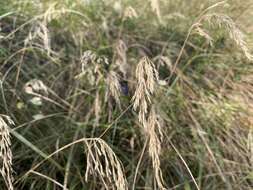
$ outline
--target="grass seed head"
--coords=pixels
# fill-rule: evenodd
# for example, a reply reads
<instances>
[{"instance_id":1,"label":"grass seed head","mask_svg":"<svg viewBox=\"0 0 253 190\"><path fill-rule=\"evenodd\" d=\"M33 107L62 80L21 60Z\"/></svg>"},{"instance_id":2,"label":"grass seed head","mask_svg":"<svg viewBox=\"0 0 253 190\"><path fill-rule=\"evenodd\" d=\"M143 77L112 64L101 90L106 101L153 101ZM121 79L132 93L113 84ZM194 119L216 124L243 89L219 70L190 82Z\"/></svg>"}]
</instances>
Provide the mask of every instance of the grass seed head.
<instances>
[{"instance_id":1,"label":"grass seed head","mask_svg":"<svg viewBox=\"0 0 253 190\"><path fill-rule=\"evenodd\" d=\"M2 165L0 171L8 188L8 190L13 190L13 178L12 159L11 142L10 138L9 125L14 125L14 123L9 116L1 115L0 116L0 156L2 163Z\"/></svg>"},{"instance_id":2,"label":"grass seed head","mask_svg":"<svg viewBox=\"0 0 253 190\"><path fill-rule=\"evenodd\" d=\"M98 139L94 139L94 141L86 142L86 145L88 149L87 156L87 166L85 176L86 181L88 180L89 174L91 174L97 176L101 179L104 186L106 190L114 189L121 190L127 190L127 182L124 173L122 165L120 161L117 157L113 151L107 144L107 143L102 140L97 138Z\"/></svg>"},{"instance_id":3,"label":"grass seed head","mask_svg":"<svg viewBox=\"0 0 253 190\"><path fill-rule=\"evenodd\" d=\"M161 123L159 120L160 118L156 113L154 107L152 107L149 114L147 122L145 127L146 133L149 139L149 144L148 150L150 158L151 157L153 169L154 171L154 175L156 183L160 190L161 189L165 189L164 184L163 176L162 174L160 161L161 151L161 144L163 139L163 135Z\"/></svg>"},{"instance_id":4,"label":"grass seed head","mask_svg":"<svg viewBox=\"0 0 253 190\"><path fill-rule=\"evenodd\" d=\"M229 16L222 14L213 13L211 14L206 14L202 19L206 21L212 26L217 26L220 28L224 27L228 33L230 38L235 42L237 46L241 49L246 57L251 61L253 60L253 55L251 54L249 49L245 40L245 36L243 32L239 29L235 23Z\"/></svg>"},{"instance_id":5,"label":"grass seed head","mask_svg":"<svg viewBox=\"0 0 253 190\"><path fill-rule=\"evenodd\" d=\"M134 94L132 99L133 103L133 106L134 110L139 110L139 114L138 118L141 123L145 123L146 117L147 112L148 114L148 106L151 102L151 96L154 92L155 88L155 85L158 80L158 73L152 61L147 57L143 57L139 62L137 65L135 74L137 81L137 86Z\"/></svg>"}]
</instances>

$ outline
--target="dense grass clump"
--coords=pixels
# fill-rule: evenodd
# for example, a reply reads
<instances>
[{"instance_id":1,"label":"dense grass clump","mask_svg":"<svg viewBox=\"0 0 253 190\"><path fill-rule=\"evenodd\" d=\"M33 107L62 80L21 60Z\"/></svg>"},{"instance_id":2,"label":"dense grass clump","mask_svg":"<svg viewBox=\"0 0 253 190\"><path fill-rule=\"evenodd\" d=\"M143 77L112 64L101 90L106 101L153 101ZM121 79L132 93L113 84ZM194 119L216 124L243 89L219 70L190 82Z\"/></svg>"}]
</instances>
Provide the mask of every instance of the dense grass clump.
<instances>
[{"instance_id":1,"label":"dense grass clump","mask_svg":"<svg viewBox=\"0 0 253 190\"><path fill-rule=\"evenodd\" d=\"M111 0L22 0L6 0L0 2L0 145L0 158L1 168L0 189L16 189L81 190L112 189L119 190L132 189L223 190L251 190L253 186L253 77L252 35L252 2L235 0L225 1L189 0L127 0L123 1Z\"/></svg>"}]
</instances>

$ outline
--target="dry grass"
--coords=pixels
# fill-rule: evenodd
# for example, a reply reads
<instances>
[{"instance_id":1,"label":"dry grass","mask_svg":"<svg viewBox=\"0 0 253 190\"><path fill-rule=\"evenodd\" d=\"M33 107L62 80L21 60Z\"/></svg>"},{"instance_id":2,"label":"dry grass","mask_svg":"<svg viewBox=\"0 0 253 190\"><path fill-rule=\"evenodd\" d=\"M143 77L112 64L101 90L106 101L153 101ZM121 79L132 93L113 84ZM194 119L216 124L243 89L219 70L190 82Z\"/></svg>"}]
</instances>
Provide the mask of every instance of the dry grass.
<instances>
[{"instance_id":1,"label":"dry grass","mask_svg":"<svg viewBox=\"0 0 253 190\"><path fill-rule=\"evenodd\" d=\"M162 149L161 146L163 139L163 130L161 124L161 119L156 113L154 107L152 107L145 127L145 131L149 139L148 138L149 144L148 142L149 146L148 148L149 154L152 160L152 164L154 172L154 176L158 187L158 189L166 189L164 185L164 181L163 176L161 169L160 158Z\"/></svg>"},{"instance_id":2,"label":"dry grass","mask_svg":"<svg viewBox=\"0 0 253 190\"><path fill-rule=\"evenodd\" d=\"M149 154L152 160L152 164L154 172L155 181L159 189L165 189L161 170L160 165L161 143L163 137L161 125L160 124L158 115L155 113L155 109L152 105L152 96L156 87L156 85L159 79L158 73L152 61L147 57L143 57L137 65L135 73L137 80L137 86L134 95L132 99L133 103L133 110L139 110L138 119L142 126L144 134L148 140L148 146Z\"/></svg>"},{"instance_id":3,"label":"dry grass","mask_svg":"<svg viewBox=\"0 0 253 190\"><path fill-rule=\"evenodd\" d=\"M244 14L250 6L244 5L237 0L231 1L231 8L225 2L192 0L191 4L187 1L138 0L134 1L68 1L50 0L36 3L27 1L16 1L0 2L0 19L2 30L0 30L0 56L1 98L0 110L14 120L17 128L9 129L14 123L8 116L0 115L2 175L1 186L5 183L8 189L89 189L124 190L131 189L201 189L205 190L224 189L250 190L253 184L252 173L253 155L252 114L253 103L252 63L253 58L247 36L238 26L245 24L232 19ZM14 136L11 146L10 133Z\"/></svg>"},{"instance_id":4,"label":"dry grass","mask_svg":"<svg viewBox=\"0 0 253 190\"><path fill-rule=\"evenodd\" d=\"M4 115L0 115L0 135L1 141L0 139L1 151L0 157L1 159L1 174L3 177L7 187L8 187L9 190L13 190L13 177L12 160L13 158L11 149L10 130L10 126L13 125L14 125L14 123L9 116Z\"/></svg>"},{"instance_id":5,"label":"dry grass","mask_svg":"<svg viewBox=\"0 0 253 190\"><path fill-rule=\"evenodd\" d=\"M87 181L90 174L93 176L99 176L103 183L103 186L106 190L113 189L125 190L129 188L127 188L127 183L122 165L121 163L111 148L101 139L96 139L93 141L89 142L85 142L88 150L87 157L87 166L86 170L85 179Z\"/></svg>"},{"instance_id":6,"label":"dry grass","mask_svg":"<svg viewBox=\"0 0 253 190\"><path fill-rule=\"evenodd\" d=\"M108 91L108 95L105 97L111 97L109 96L113 97L117 104L120 106L120 95L121 89L119 81L119 77L117 73L113 71L110 71L109 75L108 73L107 81Z\"/></svg>"},{"instance_id":7,"label":"dry grass","mask_svg":"<svg viewBox=\"0 0 253 190\"><path fill-rule=\"evenodd\" d=\"M155 85L158 80L158 74L154 65L152 61L147 57L143 57L139 62L136 67L135 75L137 80L137 86L132 99L133 103L133 108L135 111L138 110L138 118L140 122L144 125L145 125L149 109L151 103L152 97L151 97L154 92L155 88Z\"/></svg>"},{"instance_id":8,"label":"dry grass","mask_svg":"<svg viewBox=\"0 0 253 190\"><path fill-rule=\"evenodd\" d=\"M245 40L245 36L230 17L226 15L219 14L213 13L214 14L209 14L205 15L202 19L205 21L207 21L210 25L214 26L216 25L220 28L224 27L228 33L229 36L243 52L247 58L251 61L253 60L253 57L249 49Z\"/></svg>"}]
</instances>

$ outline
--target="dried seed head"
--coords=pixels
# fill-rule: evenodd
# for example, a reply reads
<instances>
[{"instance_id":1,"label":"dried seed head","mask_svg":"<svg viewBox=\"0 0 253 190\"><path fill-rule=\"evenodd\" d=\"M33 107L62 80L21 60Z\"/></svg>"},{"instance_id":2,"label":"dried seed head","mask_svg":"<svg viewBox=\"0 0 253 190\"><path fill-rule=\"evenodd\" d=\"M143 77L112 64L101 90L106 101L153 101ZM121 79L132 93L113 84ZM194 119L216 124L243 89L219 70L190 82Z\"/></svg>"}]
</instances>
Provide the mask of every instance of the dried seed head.
<instances>
[{"instance_id":1,"label":"dried seed head","mask_svg":"<svg viewBox=\"0 0 253 190\"><path fill-rule=\"evenodd\" d=\"M161 125L160 118L156 113L154 107L152 107L149 114L147 122L144 126L145 126L145 130L147 135L149 139L148 144L149 142L149 149L148 147L150 158L151 156L152 161L152 165L154 170L155 176L154 175L156 183L160 190L161 189L165 189L164 184L164 182L160 165L160 157L159 159L161 152L161 143L163 139L162 127Z\"/></svg>"},{"instance_id":2,"label":"dried seed head","mask_svg":"<svg viewBox=\"0 0 253 190\"><path fill-rule=\"evenodd\" d=\"M63 7L59 9L57 8L57 4L58 3L54 2L49 4L47 9L42 16L43 21L44 23L48 23L55 19L56 20L58 20L61 16L67 12L68 12L66 8Z\"/></svg>"},{"instance_id":3,"label":"dried seed head","mask_svg":"<svg viewBox=\"0 0 253 190\"><path fill-rule=\"evenodd\" d=\"M138 117L139 121L143 124L143 130L146 135L148 139L149 154L152 160L152 164L155 175L154 175L157 186L161 189L165 189L164 186L163 178L160 166L160 161L159 157L161 152L161 142L163 138L163 135L159 118L155 111L154 107L151 107L151 96L154 92L155 88L155 84L159 81L158 73L154 65L151 60L147 57L143 57L138 64L136 68L137 87L134 95L132 99L133 105L134 110L139 110ZM148 114L148 109L150 110Z\"/></svg>"},{"instance_id":4,"label":"dried seed head","mask_svg":"<svg viewBox=\"0 0 253 190\"><path fill-rule=\"evenodd\" d=\"M141 123L145 123L146 117L146 115L148 111L148 104L151 103L151 95L154 93L155 85L158 80L158 73L154 65L151 60L147 57L143 57L137 65L135 74L137 79L137 85L136 90L132 99L133 103L133 106L134 110L139 110L139 120Z\"/></svg>"},{"instance_id":5,"label":"dried seed head","mask_svg":"<svg viewBox=\"0 0 253 190\"><path fill-rule=\"evenodd\" d=\"M115 64L118 68L121 73L123 74L123 78L125 79L127 78L127 74L129 70L129 66L127 62L127 47L124 41L122 40L118 40L118 41L115 48L116 50L116 55L117 57L115 63L117 64Z\"/></svg>"},{"instance_id":6,"label":"dried seed head","mask_svg":"<svg viewBox=\"0 0 253 190\"><path fill-rule=\"evenodd\" d=\"M241 30L237 27L233 20L228 16L227 15L212 13L214 14L209 14L205 15L202 19L206 21L211 25L216 25L221 28L221 27L225 27L225 28L229 34L229 36L243 52L248 59L252 61L253 59L253 55L251 54L249 49L245 40L245 37Z\"/></svg>"},{"instance_id":7,"label":"dried seed head","mask_svg":"<svg viewBox=\"0 0 253 190\"><path fill-rule=\"evenodd\" d=\"M109 62L107 58L103 56L99 56L94 52L90 50L86 50L88 51L85 51L80 59L81 65L81 71L75 78L79 79L84 76L87 76L88 80L89 78L88 82L92 85L96 85L98 84L100 80L104 78L103 73L103 72L105 65L109 65Z\"/></svg>"},{"instance_id":8,"label":"dried seed head","mask_svg":"<svg viewBox=\"0 0 253 190\"><path fill-rule=\"evenodd\" d=\"M84 52L80 60L80 61L82 65L82 72L85 72L87 68L87 67L94 66L95 66L95 69L103 65L108 65L109 63L108 59L107 58L103 56L99 56L94 52L90 50L88 50Z\"/></svg>"},{"instance_id":9,"label":"dried seed head","mask_svg":"<svg viewBox=\"0 0 253 190\"><path fill-rule=\"evenodd\" d=\"M112 96L118 105L120 105L120 93L121 87L119 81L119 77L116 72L112 71L110 71L108 75L107 80L108 91L109 96Z\"/></svg>"},{"instance_id":10,"label":"dried seed head","mask_svg":"<svg viewBox=\"0 0 253 190\"><path fill-rule=\"evenodd\" d=\"M90 50L88 50L84 52L80 60L80 61L82 65L82 72L85 72L85 67L87 67L89 63L95 63L96 59L97 59L97 55L92 51Z\"/></svg>"},{"instance_id":11,"label":"dried seed head","mask_svg":"<svg viewBox=\"0 0 253 190\"><path fill-rule=\"evenodd\" d=\"M212 46L213 46L213 40L211 36L206 32L208 31L206 31L200 26L203 26L199 23L198 22L195 26L195 30L197 34L205 38L208 43Z\"/></svg>"},{"instance_id":12,"label":"dried seed head","mask_svg":"<svg viewBox=\"0 0 253 190\"><path fill-rule=\"evenodd\" d=\"M0 171L9 190L13 190L13 179L12 172L13 174L12 163L12 159L11 142L10 138L9 125L14 125L14 123L9 116L1 115L0 116L0 148L0 157L2 161L2 165Z\"/></svg>"},{"instance_id":13,"label":"dried seed head","mask_svg":"<svg viewBox=\"0 0 253 190\"><path fill-rule=\"evenodd\" d=\"M107 143L102 140L97 138L92 141L88 142L87 141L85 142L88 149L87 154L87 166L85 175L85 179L87 182L89 174L95 175L100 177L106 190L113 189L123 190L127 190L127 182L124 173L122 165L120 161L117 157L113 151L107 144ZM113 187L110 186L113 185Z\"/></svg>"},{"instance_id":14,"label":"dried seed head","mask_svg":"<svg viewBox=\"0 0 253 190\"><path fill-rule=\"evenodd\" d=\"M37 40L42 43L44 48L47 52L48 56L52 52L50 42L50 38L49 31L45 23L39 22L38 22L34 24L28 36L25 40L25 45L33 43L35 43L35 40Z\"/></svg>"}]
</instances>

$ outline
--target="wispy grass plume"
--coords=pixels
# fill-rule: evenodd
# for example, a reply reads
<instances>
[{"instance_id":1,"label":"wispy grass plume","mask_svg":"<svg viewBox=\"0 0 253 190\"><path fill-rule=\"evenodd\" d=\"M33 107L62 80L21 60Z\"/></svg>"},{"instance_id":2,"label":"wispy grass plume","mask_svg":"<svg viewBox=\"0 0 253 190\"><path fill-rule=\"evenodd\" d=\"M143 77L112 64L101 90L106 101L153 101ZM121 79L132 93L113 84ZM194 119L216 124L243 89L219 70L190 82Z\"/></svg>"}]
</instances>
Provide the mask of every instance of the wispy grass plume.
<instances>
[{"instance_id":1,"label":"wispy grass plume","mask_svg":"<svg viewBox=\"0 0 253 190\"><path fill-rule=\"evenodd\" d=\"M88 150L87 151L87 166L85 176L87 182L90 174L97 176L102 180L105 189L108 190L112 189L123 190L127 190L128 188L127 183L122 165L120 161L115 154L111 148L101 139L97 138L92 141L85 141Z\"/></svg>"},{"instance_id":2,"label":"wispy grass plume","mask_svg":"<svg viewBox=\"0 0 253 190\"><path fill-rule=\"evenodd\" d=\"M158 73L153 63L149 58L145 56L141 59L137 65L135 72L137 86L134 94L132 98L133 103L133 107L135 111L138 110L138 118L139 120L143 125L146 121L146 117L148 113L148 109L149 105L151 102L151 97L154 92L155 88L155 85L158 80Z\"/></svg>"},{"instance_id":3,"label":"wispy grass plume","mask_svg":"<svg viewBox=\"0 0 253 190\"><path fill-rule=\"evenodd\" d=\"M13 178L12 159L11 143L10 136L10 132L9 130L11 125L14 125L14 123L9 116L4 115L0 115L0 144L1 150L0 154L1 162L1 170L0 170L5 182L8 189L9 190L13 190Z\"/></svg>"}]
</instances>

